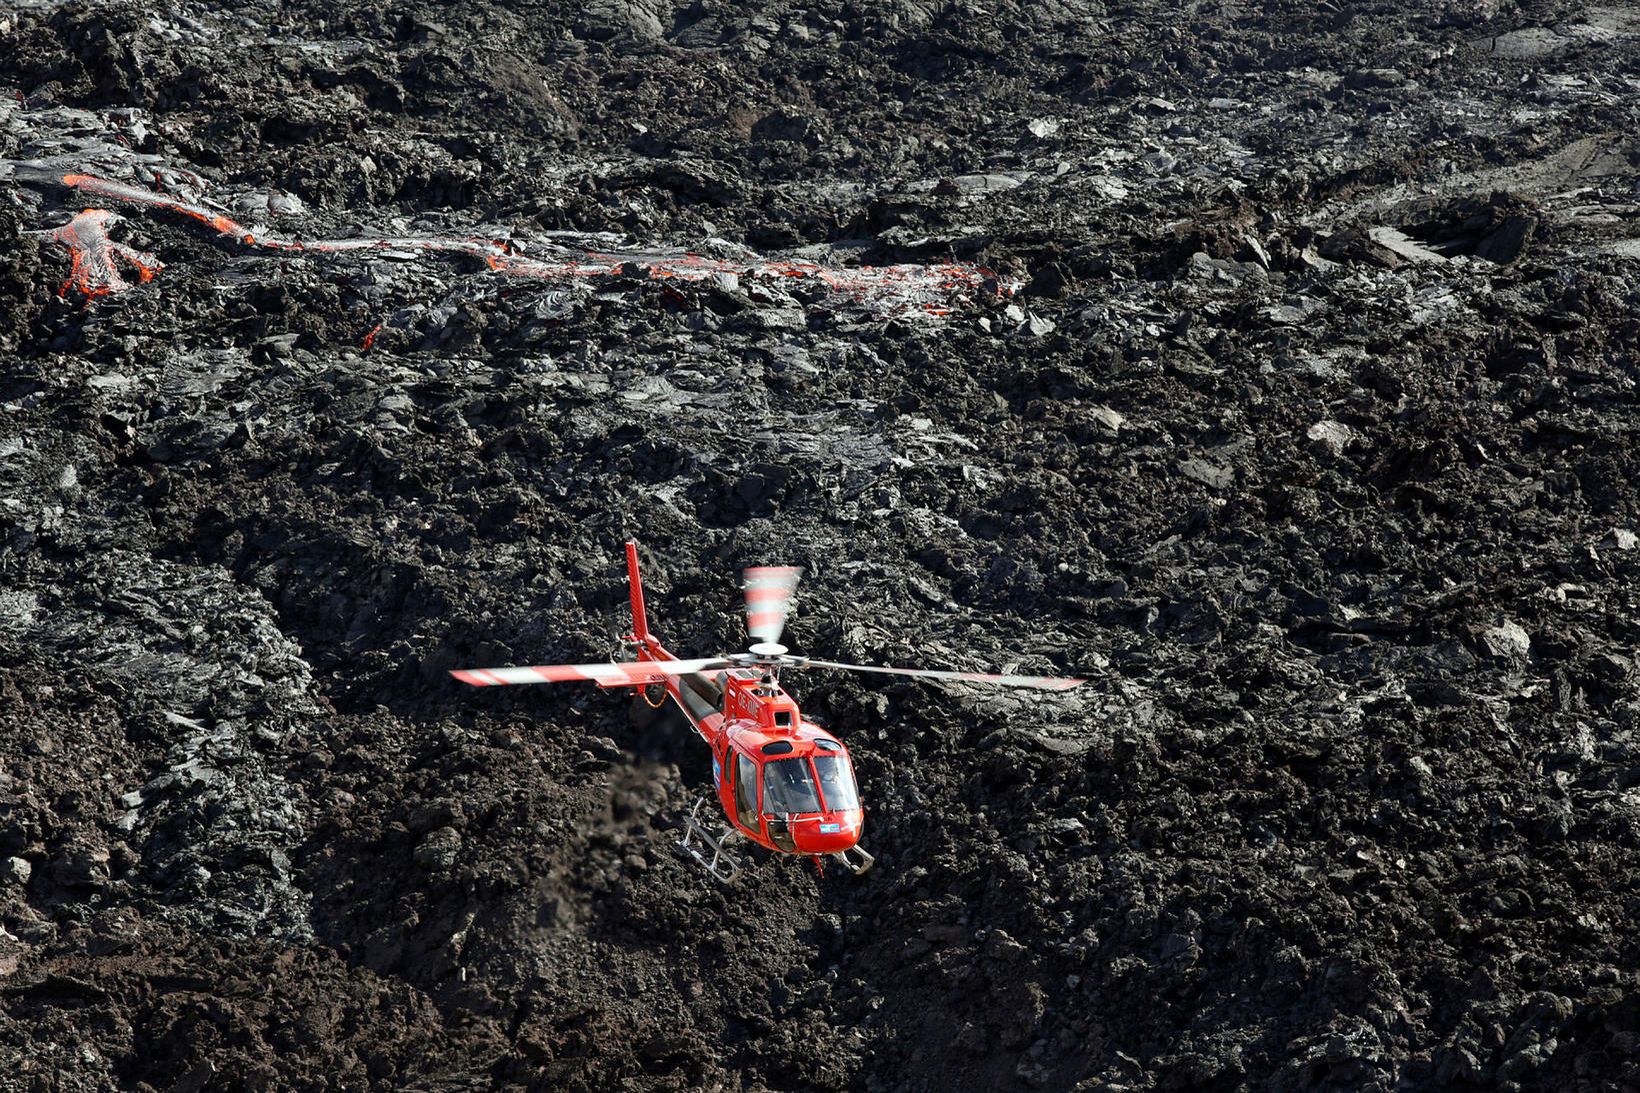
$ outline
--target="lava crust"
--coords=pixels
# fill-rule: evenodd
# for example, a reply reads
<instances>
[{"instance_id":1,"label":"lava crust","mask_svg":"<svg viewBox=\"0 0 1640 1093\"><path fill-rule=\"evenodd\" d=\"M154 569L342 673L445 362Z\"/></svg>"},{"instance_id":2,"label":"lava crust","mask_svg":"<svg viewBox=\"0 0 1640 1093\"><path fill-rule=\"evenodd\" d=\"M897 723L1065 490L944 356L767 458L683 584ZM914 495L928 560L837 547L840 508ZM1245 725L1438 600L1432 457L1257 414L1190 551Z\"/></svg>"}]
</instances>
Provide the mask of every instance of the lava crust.
<instances>
[{"instance_id":1,"label":"lava crust","mask_svg":"<svg viewBox=\"0 0 1640 1093\"><path fill-rule=\"evenodd\" d=\"M1625 1090L1640 1090L1640 669L1640 18L1621 5L1499 0L1239 4L620 0L373 5L326 0L21 0L0 14L0 1089ZM786 679L807 714L849 742L876 868L862 878L751 850L727 887L675 851L680 819L711 782L709 755L676 719L631 719L624 693L582 686L464 689L449 668L605 660L626 625L625 539L642 543L652 627L682 657L743 648L735 575L746 564L805 567L786 644L815 659L1088 678L1077 691L1033 695L813 672Z\"/></svg>"}]
</instances>

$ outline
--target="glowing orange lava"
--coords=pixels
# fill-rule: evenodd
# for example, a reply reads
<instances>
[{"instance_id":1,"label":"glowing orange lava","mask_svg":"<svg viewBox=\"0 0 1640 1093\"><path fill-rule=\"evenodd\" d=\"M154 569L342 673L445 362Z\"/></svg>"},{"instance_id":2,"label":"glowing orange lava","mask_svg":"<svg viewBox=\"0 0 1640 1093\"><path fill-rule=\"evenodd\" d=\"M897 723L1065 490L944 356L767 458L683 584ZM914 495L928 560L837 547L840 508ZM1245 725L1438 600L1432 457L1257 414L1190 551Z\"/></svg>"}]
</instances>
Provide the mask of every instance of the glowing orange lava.
<instances>
[{"instance_id":1,"label":"glowing orange lava","mask_svg":"<svg viewBox=\"0 0 1640 1093\"><path fill-rule=\"evenodd\" d=\"M64 184L79 191L118 201L166 208L194 218L247 245L271 245L254 238L250 232L234 221L201 206L179 200L160 193L83 174L70 174L63 177Z\"/></svg>"},{"instance_id":2,"label":"glowing orange lava","mask_svg":"<svg viewBox=\"0 0 1640 1093\"><path fill-rule=\"evenodd\" d=\"M546 280L610 276L633 266L652 277L701 282L723 274L752 279L808 279L881 310L946 314L951 299L987 290L1008 295L1012 289L982 267L958 263L877 267L834 267L806 261L753 259L727 260L674 252L638 251L608 254L592 252L553 258L533 258L486 239L441 237L367 237L333 240L305 240L258 236L231 219L205 207L156 192L84 174L63 175L64 184L83 193L126 203L166 209L193 218L246 246L287 251L338 253L365 250L403 250L465 254L483 261L489 269L506 276Z\"/></svg>"},{"instance_id":3,"label":"glowing orange lava","mask_svg":"<svg viewBox=\"0 0 1640 1093\"><path fill-rule=\"evenodd\" d=\"M107 209L87 209L78 214L67 224L53 232L53 239L65 245L71 253L72 263L70 275L60 291L61 296L76 288L88 297L118 293L133 287L119 272L118 262L122 261L135 268L141 283L149 282L164 266L155 256L114 241L109 237L108 228L121 218Z\"/></svg>"}]
</instances>

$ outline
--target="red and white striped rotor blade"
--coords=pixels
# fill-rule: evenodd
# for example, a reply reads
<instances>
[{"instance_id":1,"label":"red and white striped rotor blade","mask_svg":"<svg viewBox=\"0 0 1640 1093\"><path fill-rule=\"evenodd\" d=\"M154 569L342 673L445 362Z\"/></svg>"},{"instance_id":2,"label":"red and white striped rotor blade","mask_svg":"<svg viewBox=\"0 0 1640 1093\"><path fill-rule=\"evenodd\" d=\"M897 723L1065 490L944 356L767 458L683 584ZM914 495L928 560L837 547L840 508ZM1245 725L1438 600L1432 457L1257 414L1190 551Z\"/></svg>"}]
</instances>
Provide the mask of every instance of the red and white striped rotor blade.
<instances>
[{"instance_id":1,"label":"red and white striped rotor blade","mask_svg":"<svg viewBox=\"0 0 1640 1093\"><path fill-rule=\"evenodd\" d=\"M949 681L982 683L1047 690L1069 690L1087 681L1081 679L1071 678L928 670L878 666L869 666L813 660L808 660L796 667L828 668L862 672L900 675Z\"/></svg>"},{"instance_id":2,"label":"red and white striped rotor blade","mask_svg":"<svg viewBox=\"0 0 1640 1093\"><path fill-rule=\"evenodd\" d=\"M627 662L569 665L554 665L453 670L450 674L460 681L477 686L490 686L575 681L592 681L604 686L616 686L654 682L673 676L732 666L731 662L716 657L687 660Z\"/></svg>"},{"instance_id":3,"label":"red and white striped rotor blade","mask_svg":"<svg viewBox=\"0 0 1640 1093\"><path fill-rule=\"evenodd\" d=\"M796 586L803 570L794 566L761 566L746 568L743 573L747 630L754 643L778 643L789 615Z\"/></svg>"}]
</instances>

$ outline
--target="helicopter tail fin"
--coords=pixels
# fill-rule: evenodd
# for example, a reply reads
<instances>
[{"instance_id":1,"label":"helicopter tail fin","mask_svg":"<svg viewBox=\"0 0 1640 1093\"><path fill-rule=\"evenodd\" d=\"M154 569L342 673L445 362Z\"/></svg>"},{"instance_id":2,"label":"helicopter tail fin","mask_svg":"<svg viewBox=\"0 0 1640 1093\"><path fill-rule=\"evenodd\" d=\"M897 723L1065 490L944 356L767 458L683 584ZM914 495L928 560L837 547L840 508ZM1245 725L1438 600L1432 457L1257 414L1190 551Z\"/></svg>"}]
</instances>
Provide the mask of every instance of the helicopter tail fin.
<instances>
[{"instance_id":1,"label":"helicopter tail fin","mask_svg":"<svg viewBox=\"0 0 1640 1093\"><path fill-rule=\"evenodd\" d=\"M636 541L627 541L626 551L631 607L633 622L633 636L638 642L647 644L650 640L640 574L637 546Z\"/></svg>"}]
</instances>

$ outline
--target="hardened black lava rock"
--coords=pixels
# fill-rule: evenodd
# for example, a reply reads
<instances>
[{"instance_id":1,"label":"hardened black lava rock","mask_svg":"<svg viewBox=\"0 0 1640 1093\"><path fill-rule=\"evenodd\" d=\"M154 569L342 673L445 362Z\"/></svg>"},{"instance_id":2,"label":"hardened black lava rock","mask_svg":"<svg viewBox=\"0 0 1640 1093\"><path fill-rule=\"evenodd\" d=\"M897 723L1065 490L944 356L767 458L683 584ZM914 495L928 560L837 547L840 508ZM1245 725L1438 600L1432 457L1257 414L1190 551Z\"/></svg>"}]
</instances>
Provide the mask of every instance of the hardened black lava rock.
<instances>
[{"instance_id":1,"label":"hardened black lava rock","mask_svg":"<svg viewBox=\"0 0 1640 1093\"><path fill-rule=\"evenodd\" d=\"M0 14L0 1089L1634 1090L1639 1087L1640 621L1640 19L1621 5L1522 2L1204 5L1076 3L428 3L25 1ZM630 721L626 696L586 686L462 689L447 668L605 660L626 622L624 540L641 541L654 628L682 656L741 648L736 572L747 563L806 567L787 643L820 659L1086 676L1085 687L1049 697L812 672L786 678L805 711L850 744L878 865L862 878L741 847L742 877L723 887L674 851L680 819L711 781L705 751L676 718ZM883 304L806 279L752 275L758 257L842 266L967 261L989 271L968 291ZM118 257L124 290L88 295L57 228L101 205L111 240L164 265L148 280ZM597 278L510 278L427 239L471 239L525 256L589 250L636 255ZM63 181L83 173L234 218L251 243L176 211L100 198ZM643 255L692 253L730 263L701 281L656 276ZM333 254L271 243L385 236L399 244Z\"/></svg>"}]
</instances>

